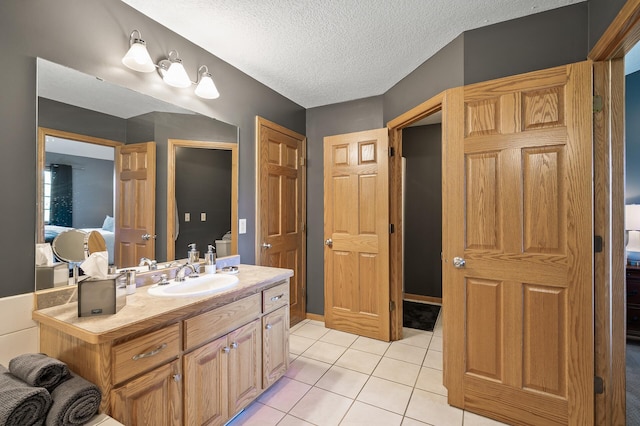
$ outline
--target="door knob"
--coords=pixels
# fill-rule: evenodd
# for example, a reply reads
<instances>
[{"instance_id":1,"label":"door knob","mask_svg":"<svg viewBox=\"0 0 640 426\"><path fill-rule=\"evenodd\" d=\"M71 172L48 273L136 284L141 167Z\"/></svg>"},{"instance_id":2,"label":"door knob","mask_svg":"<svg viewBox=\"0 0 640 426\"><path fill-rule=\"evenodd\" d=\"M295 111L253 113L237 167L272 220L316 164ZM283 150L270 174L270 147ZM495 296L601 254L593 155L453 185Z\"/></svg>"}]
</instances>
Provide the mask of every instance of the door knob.
<instances>
[{"instance_id":1,"label":"door knob","mask_svg":"<svg viewBox=\"0 0 640 426\"><path fill-rule=\"evenodd\" d=\"M455 268L464 268L466 263L466 262L463 258L459 257L454 257L453 260L453 264Z\"/></svg>"},{"instance_id":2,"label":"door knob","mask_svg":"<svg viewBox=\"0 0 640 426\"><path fill-rule=\"evenodd\" d=\"M147 233L146 233L141 236L142 240L148 241L149 240L152 238L155 239L156 237L156 235L153 235L153 236Z\"/></svg>"},{"instance_id":3,"label":"door knob","mask_svg":"<svg viewBox=\"0 0 640 426\"><path fill-rule=\"evenodd\" d=\"M261 248L269 249L273 246L269 243L265 243L263 242L261 246L263 247Z\"/></svg>"},{"instance_id":4,"label":"door knob","mask_svg":"<svg viewBox=\"0 0 640 426\"><path fill-rule=\"evenodd\" d=\"M325 245L331 248L332 248L333 242L331 238L330 238L326 240L325 241Z\"/></svg>"}]
</instances>

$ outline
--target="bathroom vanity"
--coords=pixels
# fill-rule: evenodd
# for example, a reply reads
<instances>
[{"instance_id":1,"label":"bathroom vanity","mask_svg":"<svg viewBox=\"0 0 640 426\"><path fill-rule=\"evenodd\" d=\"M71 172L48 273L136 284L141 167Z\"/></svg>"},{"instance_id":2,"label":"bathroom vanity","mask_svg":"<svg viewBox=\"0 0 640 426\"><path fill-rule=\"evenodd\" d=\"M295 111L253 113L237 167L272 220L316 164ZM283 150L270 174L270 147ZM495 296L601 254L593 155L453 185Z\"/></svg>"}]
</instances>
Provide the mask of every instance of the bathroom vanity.
<instances>
[{"instance_id":1,"label":"bathroom vanity","mask_svg":"<svg viewBox=\"0 0 640 426\"><path fill-rule=\"evenodd\" d=\"M218 293L198 297L162 298L149 295L146 287L139 287L136 293L127 296L127 304L116 315L78 318L76 302L34 311L33 318L40 323L40 351L67 363L70 369L98 385L103 395L101 410L124 424L177 425L223 424L255 399L285 373L289 363L289 278L294 274L292 270L240 264L237 285Z\"/></svg>"}]
</instances>

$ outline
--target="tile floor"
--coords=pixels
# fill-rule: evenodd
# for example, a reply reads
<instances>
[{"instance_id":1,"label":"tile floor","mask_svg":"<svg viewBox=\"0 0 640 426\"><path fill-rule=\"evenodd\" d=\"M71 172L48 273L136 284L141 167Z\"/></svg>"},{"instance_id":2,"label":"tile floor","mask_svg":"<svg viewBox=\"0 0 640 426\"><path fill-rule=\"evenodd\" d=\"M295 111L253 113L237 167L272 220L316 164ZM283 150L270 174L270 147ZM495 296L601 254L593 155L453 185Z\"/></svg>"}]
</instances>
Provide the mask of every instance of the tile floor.
<instances>
[{"instance_id":1,"label":"tile floor","mask_svg":"<svg viewBox=\"0 0 640 426\"><path fill-rule=\"evenodd\" d=\"M227 425L232 426L249 425L262 426L316 426L348 425L417 426L422 425L489 426L502 424L492 420L449 406L446 402L447 389L442 385L442 325L439 317L433 332L404 328L404 340L388 343L326 328L322 322L306 320L292 327L290 338L290 368L283 378Z\"/></svg>"}]
</instances>

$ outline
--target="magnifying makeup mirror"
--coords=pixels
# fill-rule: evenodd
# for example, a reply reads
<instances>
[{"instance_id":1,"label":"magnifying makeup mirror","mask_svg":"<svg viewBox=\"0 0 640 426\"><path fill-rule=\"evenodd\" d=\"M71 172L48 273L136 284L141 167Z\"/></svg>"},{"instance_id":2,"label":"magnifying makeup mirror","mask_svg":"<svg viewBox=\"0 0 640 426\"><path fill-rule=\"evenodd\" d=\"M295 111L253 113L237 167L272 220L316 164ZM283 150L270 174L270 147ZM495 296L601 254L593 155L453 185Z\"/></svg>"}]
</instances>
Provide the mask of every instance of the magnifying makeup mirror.
<instances>
[{"instance_id":1,"label":"magnifying makeup mirror","mask_svg":"<svg viewBox=\"0 0 640 426\"><path fill-rule=\"evenodd\" d=\"M78 277L78 265L89 257L91 253L106 251L106 243L102 235L96 231L87 232L77 229L73 229L63 232L56 236L52 244L52 249L54 253L59 259L72 264L73 268L74 283L77 283Z\"/></svg>"}]
</instances>

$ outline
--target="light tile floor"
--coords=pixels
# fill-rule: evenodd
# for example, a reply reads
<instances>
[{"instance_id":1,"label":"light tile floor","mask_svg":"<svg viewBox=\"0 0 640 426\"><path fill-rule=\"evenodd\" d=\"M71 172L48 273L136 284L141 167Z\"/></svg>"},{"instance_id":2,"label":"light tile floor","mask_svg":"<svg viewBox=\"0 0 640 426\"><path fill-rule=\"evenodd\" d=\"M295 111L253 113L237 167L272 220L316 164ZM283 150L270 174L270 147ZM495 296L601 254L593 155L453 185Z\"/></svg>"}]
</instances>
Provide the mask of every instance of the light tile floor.
<instances>
[{"instance_id":1,"label":"light tile floor","mask_svg":"<svg viewBox=\"0 0 640 426\"><path fill-rule=\"evenodd\" d=\"M249 425L264 426L324 426L345 425L418 426L422 425L495 426L501 423L449 406L446 401L447 390L442 384L442 325L439 317L433 332L404 328L404 340L388 343L326 328L322 322L306 320L292 327L290 338L291 365L285 376L227 425L231 426Z\"/></svg>"}]
</instances>

